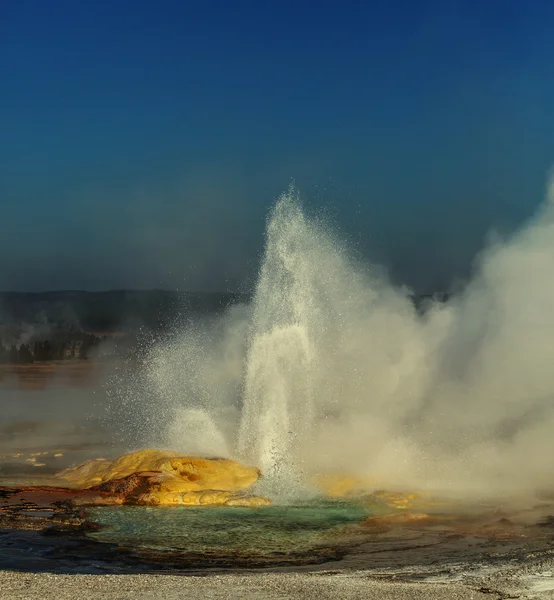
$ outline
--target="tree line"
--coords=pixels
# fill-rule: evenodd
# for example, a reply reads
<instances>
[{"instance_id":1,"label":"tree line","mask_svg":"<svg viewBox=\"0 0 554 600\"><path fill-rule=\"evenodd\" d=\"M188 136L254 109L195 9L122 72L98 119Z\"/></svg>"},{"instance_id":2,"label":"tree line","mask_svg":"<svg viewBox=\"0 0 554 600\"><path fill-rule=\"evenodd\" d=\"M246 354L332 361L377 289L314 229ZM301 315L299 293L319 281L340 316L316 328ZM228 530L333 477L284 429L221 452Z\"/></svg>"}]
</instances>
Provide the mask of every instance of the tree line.
<instances>
[{"instance_id":1,"label":"tree line","mask_svg":"<svg viewBox=\"0 0 554 600\"><path fill-rule=\"evenodd\" d=\"M33 342L16 344L14 343L5 345L0 339L0 364L30 364L36 362L41 362L78 359L83 360L89 358L93 350L99 345L102 339L92 334L81 334L78 339L67 339L61 338L55 339L37 340Z\"/></svg>"}]
</instances>

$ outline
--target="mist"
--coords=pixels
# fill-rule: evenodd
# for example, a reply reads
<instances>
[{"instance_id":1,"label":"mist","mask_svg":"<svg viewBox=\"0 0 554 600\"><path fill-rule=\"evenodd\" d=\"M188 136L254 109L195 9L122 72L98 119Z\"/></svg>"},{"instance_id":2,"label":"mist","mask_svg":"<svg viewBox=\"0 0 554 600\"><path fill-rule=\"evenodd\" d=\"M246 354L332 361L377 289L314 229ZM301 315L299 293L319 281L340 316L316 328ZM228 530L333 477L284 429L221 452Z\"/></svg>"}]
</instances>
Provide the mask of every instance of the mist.
<instances>
[{"instance_id":1,"label":"mist","mask_svg":"<svg viewBox=\"0 0 554 600\"><path fill-rule=\"evenodd\" d=\"M553 340L554 186L550 184L546 201L533 219L512 236L492 239L476 260L474 273L467 285L447 302L430 304L423 314L417 311L407 289L394 286L382 269L357 259L326 221L304 213L294 188L280 198L269 219L265 253L252 306L235 307L222 317L196 322L174 333L171 340L156 344L145 360L142 378L119 395L129 398L147 426L149 442L191 453L232 456L260 466L267 477L285 467L308 480L323 473L349 473L378 486L426 489L470 495L531 494L550 488L554 462L554 353Z\"/></svg>"},{"instance_id":2,"label":"mist","mask_svg":"<svg viewBox=\"0 0 554 600\"><path fill-rule=\"evenodd\" d=\"M41 481L68 466L99 456L116 456L125 451L129 443L126 436L121 432L119 423L109 422L104 419L107 408L106 381L111 378L112 365L105 362L101 364L92 361L71 361L73 369L59 370L54 367L48 370L48 363L33 365L23 365L23 370L0 370L0 395L2 402L2 418L0 422L0 476L17 481L24 480L30 482Z\"/></svg>"}]
</instances>

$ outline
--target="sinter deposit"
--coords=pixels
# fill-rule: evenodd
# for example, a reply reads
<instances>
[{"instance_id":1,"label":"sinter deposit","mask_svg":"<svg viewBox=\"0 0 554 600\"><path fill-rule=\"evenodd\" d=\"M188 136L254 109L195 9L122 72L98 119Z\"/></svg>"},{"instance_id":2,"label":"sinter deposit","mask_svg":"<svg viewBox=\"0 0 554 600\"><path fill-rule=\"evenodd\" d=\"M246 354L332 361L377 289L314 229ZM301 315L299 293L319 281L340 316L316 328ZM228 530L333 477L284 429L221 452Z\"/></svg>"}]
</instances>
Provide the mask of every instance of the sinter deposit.
<instances>
[{"instance_id":1,"label":"sinter deposit","mask_svg":"<svg viewBox=\"0 0 554 600\"><path fill-rule=\"evenodd\" d=\"M83 498L81 503L92 504L182 505L262 506L270 503L266 498L243 494L260 478L259 470L228 459L207 459L196 457L184 457L175 452L155 450L144 450L122 456L112 461L101 459L90 460L76 467L67 469L56 476L57 480L69 486L100 492L97 496Z\"/></svg>"}]
</instances>

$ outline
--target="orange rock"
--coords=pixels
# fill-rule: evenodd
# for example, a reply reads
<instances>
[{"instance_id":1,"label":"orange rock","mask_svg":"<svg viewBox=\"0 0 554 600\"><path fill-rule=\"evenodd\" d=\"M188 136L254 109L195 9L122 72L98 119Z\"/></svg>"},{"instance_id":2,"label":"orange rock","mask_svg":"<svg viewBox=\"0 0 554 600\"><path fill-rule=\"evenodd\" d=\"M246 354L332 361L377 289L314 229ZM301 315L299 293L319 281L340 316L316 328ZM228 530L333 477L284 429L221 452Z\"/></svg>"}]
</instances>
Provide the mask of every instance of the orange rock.
<instances>
[{"instance_id":1,"label":"orange rock","mask_svg":"<svg viewBox=\"0 0 554 600\"><path fill-rule=\"evenodd\" d=\"M197 457L183 457L174 452L154 450L144 450L124 455L113 461L102 459L96 459L58 473L55 478L77 487L86 488L101 484L111 480L121 479L138 472L160 472L161 491L180 491L222 490L235 491L245 490L256 482L260 476L260 472L257 468L248 466L229 459L209 459Z\"/></svg>"},{"instance_id":2,"label":"orange rock","mask_svg":"<svg viewBox=\"0 0 554 600\"><path fill-rule=\"evenodd\" d=\"M271 503L265 498L245 495L241 493L256 482L260 475L259 469L227 459L209 459L194 457L179 457L177 453L154 450L146 450L122 456L113 461L99 459L68 469L56 475L56 479L66 481L74 486L78 485L98 494L77 502L81 504L112 504L165 505L216 505L239 506L262 506Z\"/></svg>"},{"instance_id":3,"label":"orange rock","mask_svg":"<svg viewBox=\"0 0 554 600\"><path fill-rule=\"evenodd\" d=\"M366 526L393 525L398 525L414 523L429 520L429 515L422 513L397 513L395 514L391 514L379 516L374 516L366 518L362 525Z\"/></svg>"},{"instance_id":4,"label":"orange rock","mask_svg":"<svg viewBox=\"0 0 554 600\"><path fill-rule=\"evenodd\" d=\"M367 493L375 488L375 481L368 478L362 478L347 473L343 474L337 473L330 473L317 476L314 480L315 485L324 495L334 498L339 498L360 496L367 495Z\"/></svg>"},{"instance_id":5,"label":"orange rock","mask_svg":"<svg viewBox=\"0 0 554 600\"><path fill-rule=\"evenodd\" d=\"M103 494L90 490L78 490L66 488L45 486L27 486L15 488L0 486L0 491L4 492L7 497L5 506L16 505L24 501L33 503L42 508L50 507L54 503L70 500L73 501L78 499L80 503L91 503L92 498L108 497L108 494Z\"/></svg>"},{"instance_id":6,"label":"orange rock","mask_svg":"<svg viewBox=\"0 0 554 600\"><path fill-rule=\"evenodd\" d=\"M160 486L159 474L146 472L133 474L125 478L107 482L80 492L76 490L68 490L74 503L78 505L121 505L172 506L217 506L256 507L269 505L270 501L266 498L219 490L187 491L183 492L162 490Z\"/></svg>"},{"instance_id":7,"label":"orange rock","mask_svg":"<svg viewBox=\"0 0 554 600\"><path fill-rule=\"evenodd\" d=\"M414 502L420 498L419 494L411 492L391 492L383 490L379 490L371 494L369 498L371 500L378 503L382 503L391 508L402 509L408 509Z\"/></svg>"}]
</instances>

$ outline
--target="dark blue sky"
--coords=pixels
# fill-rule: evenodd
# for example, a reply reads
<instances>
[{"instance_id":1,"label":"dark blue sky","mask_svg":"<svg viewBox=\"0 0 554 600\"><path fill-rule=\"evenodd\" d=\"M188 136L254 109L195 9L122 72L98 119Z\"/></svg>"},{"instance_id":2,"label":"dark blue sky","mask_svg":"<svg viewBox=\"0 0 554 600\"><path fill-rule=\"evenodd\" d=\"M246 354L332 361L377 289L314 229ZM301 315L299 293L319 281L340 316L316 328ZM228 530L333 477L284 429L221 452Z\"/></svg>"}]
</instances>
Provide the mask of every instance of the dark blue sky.
<instances>
[{"instance_id":1,"label":"dark blue sky","mask_svg":"<svg viewBox=\"0 0 554 600\"><path fill-rule=\"evenodd\" d=\"M309 207L330 209L341 230L364 255L388 267L396 280L422 291L444 289L456 278L465 277L490 228L510 230L533 212L542 199L546 174L554 158L554 3L547 1L411 0L319 2L298 1L105 1L6 0L0 9L0 289L175 287L182 289L236 289L250 279L258 261L266 212L276 196L294 179Z\"/></svg>"}]
</instances>

